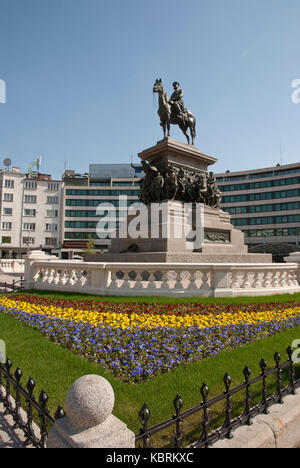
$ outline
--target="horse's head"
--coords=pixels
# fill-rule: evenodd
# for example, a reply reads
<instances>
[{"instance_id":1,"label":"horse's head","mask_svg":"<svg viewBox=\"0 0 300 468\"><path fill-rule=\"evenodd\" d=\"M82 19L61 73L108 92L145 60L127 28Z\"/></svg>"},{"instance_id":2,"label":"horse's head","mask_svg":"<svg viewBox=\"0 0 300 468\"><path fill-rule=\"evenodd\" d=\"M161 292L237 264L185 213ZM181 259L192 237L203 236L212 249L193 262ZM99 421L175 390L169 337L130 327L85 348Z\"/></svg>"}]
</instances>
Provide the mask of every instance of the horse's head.
<instances>
[{"instance_id":1,"label":"horse's head","mask_svg":"<svg viewBox=\"0 0 300 468\"><path fill-rule=\"evenodd\" d=\"M156 79L156 80L153 87L153 93L159 93L164 91L163 85L162 84L162 80L160 79Z\"/></svg>"}]
</instances>

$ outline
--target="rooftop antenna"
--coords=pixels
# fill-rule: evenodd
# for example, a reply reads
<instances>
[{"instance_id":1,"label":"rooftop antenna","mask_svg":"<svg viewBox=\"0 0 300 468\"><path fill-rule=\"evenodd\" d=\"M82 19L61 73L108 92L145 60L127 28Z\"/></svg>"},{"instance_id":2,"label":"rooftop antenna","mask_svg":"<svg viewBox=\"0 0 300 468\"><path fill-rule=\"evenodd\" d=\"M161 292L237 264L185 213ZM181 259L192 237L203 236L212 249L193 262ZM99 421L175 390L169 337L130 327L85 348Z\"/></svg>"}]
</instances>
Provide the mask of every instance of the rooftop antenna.
<instances>
[{"instance_id":1,"label":"rooftop antenna","mask_svg":"<svg viewBox=\"0 0 300 468\"><path fill-rule=\"evenodd\" d=\"M12 163L10 158L5 158L3 162L4 165L7 170L9 170L10 167Z\"/></svg>"},{"instance_id":2,"label":"rooftop antenna","mask_svg":"<svg viewBox=\"0 0 300 468\"><path fill-rule=\"evenodd\" d=\"M280 163L282 166L283 162L283 157L282 144L280 144Z\"/></svg>"},{"instance_id":3,"label":"rooftop antenna","mask_svg":"<svg viewBox=\"0 0 300 468\"><path fill-rule=\"evenodd\" d=\"M42 162L42 158L40 155L37 159L36 166L37 164L37 171L39 174L40 167Z\"/></svg>"}]
</instances>

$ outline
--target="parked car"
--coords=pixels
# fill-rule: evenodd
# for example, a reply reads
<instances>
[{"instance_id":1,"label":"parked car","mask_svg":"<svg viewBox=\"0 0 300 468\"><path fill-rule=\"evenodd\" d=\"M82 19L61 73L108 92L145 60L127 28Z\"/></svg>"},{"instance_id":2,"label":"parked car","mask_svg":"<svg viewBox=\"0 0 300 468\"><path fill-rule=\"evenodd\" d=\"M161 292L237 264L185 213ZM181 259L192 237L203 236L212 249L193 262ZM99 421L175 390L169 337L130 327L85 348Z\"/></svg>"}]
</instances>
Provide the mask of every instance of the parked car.
<instances>
[{"instance_id":1,"label":"parked car","mask_svg":"<svg viewBox=\"0 0 300 468\"><path fill-rule=\"evenodd\" d=\"M83 261L84 260L83 257L82 257L79 255L74 255L73 258L73 260Z\"/></svg>"}]
</instances>

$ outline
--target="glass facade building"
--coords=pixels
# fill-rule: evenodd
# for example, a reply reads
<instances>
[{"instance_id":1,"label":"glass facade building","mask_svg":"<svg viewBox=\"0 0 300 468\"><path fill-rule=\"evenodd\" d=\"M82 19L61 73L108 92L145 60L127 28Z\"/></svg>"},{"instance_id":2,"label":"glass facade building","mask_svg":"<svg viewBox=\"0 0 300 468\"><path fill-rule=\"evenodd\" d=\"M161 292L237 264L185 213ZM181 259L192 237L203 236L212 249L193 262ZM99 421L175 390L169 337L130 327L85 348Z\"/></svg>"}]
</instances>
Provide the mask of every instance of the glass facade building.
<instances>
[{"instance_id":1,"label":"glass facade building","mask_svg":"<svg viewBox=\"0 0 300 468\"><path fill-rule=\"evenodd\" d=\"M216 175L218 185L223 194L221 208L232 216L232 223L244 232L246 242L250 252L272 253L276 261L282 261L284 256L293 251L298 250L300 238L300 163L282 166L278 165L272 168L245 171L241 172L228 172Z\"/></svg>"},{"instance_id":2,"label":"glass facade building","mask_svg":"<svg viewBox=\"0 0 300 468\"><path fill-rule=\"evenodd\" d=\"M62 258L71 258L75 254L83 254L89 241L93 241L96 252L106 252L110 244L109 235L100 239L97 235L97 227L103 218L108 219L107 223L102 222L101 226L110 229L117 229L120 225L124 211L129 206L138 201L140 192L139 183L142 173L127 164L92 164L88 174L81 175L67 170L63 177L64 185L63 244L61 252ZM109 207L113 208L110 212Z\"/></svg>"}]
</instances>

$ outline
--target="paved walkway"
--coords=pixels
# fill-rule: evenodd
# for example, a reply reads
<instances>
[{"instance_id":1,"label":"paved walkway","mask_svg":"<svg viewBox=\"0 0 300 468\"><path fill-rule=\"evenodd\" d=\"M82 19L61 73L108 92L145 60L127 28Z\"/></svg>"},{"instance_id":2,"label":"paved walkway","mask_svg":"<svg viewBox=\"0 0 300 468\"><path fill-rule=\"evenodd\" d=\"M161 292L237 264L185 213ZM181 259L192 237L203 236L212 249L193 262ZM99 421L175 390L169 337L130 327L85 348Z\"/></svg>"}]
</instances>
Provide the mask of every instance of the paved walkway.
<instances>
[{"instance_id":1,"label":"paved walkway","mask_svg":"<svg viewBox=\"0 0 300 468\"><path fill-rule=\"evenodd\" d=\"M13 418L10 416L3 416L4 410L3 406L0 402L0 448L22 448L25 440L23 434L22 430L12 430L13 424Z\"/></svg>"},{"instance_id":2,"label":"paved walkway","mask_svg":"<svg viewBox=\"0 0 300 468\"><path fill-rule=\"evenodd\" d=\"M9 284L10 284L14 281L19 281L21 278L22 276L24 279L24 275L19 273L8 273L6 274L2 272L0 272L0 283L2 283L6 282ZM5 288L0 286L0 293L4 293L5 292ZM7 290L7 292L10 292L10 290Z\"/></svg>"}]
</instances>

